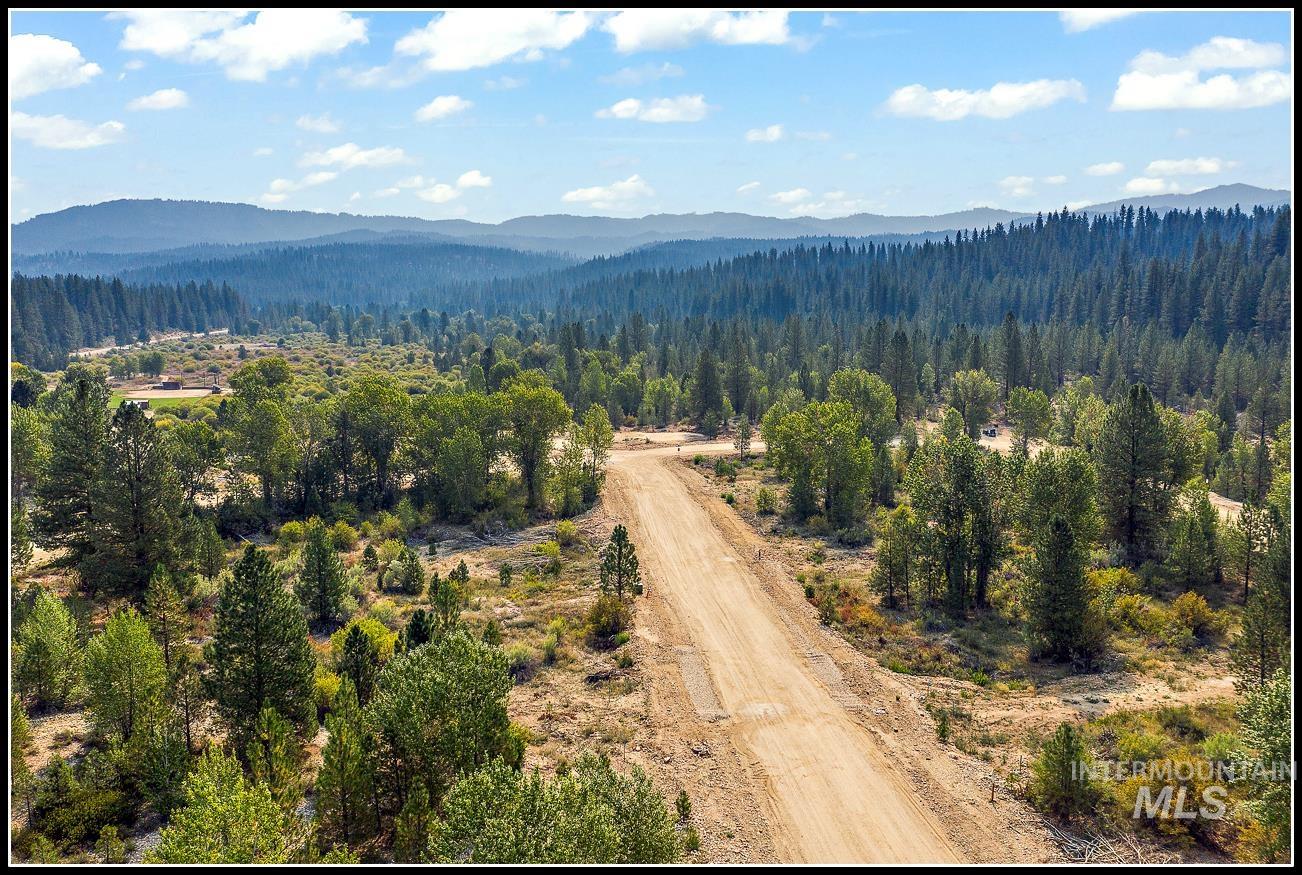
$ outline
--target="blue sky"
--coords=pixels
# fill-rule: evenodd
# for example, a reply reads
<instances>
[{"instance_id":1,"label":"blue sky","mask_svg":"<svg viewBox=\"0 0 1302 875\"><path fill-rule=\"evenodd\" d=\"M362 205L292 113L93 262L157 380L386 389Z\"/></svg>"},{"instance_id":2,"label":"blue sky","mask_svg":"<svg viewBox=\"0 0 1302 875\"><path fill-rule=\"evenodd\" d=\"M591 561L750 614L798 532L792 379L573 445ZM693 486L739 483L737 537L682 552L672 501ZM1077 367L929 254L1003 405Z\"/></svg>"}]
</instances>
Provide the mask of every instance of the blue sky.
<instances>
[{"instance_id":1,"label":"blue sky","mask_svg":"<svg viewBox=\"0 0 1302 875\"><path fill-rule=\"evenodd\" d=\"M1170 13L1086 18L1047 13L516 13L171 13L129 14L18 12L11 14L10 213L13 222L62 207L122 197L159 197L249 202L269 207L496 221L519 215L561 212L611 215L732 210L768 215L931 214L984 205L1036 210L1235 182L1291 189L1292 20L1286 13Z\"/></svg>"}]
</instances>

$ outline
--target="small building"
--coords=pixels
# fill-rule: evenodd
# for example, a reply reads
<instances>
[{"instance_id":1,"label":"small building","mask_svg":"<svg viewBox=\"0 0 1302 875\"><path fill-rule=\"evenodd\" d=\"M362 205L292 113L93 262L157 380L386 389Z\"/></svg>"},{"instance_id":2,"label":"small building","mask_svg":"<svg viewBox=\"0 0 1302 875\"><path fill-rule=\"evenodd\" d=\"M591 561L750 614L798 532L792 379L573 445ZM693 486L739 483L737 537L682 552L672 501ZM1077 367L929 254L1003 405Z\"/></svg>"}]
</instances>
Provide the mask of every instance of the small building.
<instances>
[{"instance_id":1,"label":"small building","mask_svg":"<svg viewBox=\"0 0 1302 875\"><path fill-rule=\"evenodd\" d=\"M997 428L994 426L987 426L982 428L981 432L984 437L991 438L997 437Z\"/></svg>"},{"instance_id":2,"label":"small building","mask_svg":"<svg viewBox=\"0 0 1302 875\"><path fill-rule=\"evenodd\" d=\"M148 399L124 399L123 404L137 407L142 410L146 410L150 409L150 403Z\"/></svg>"},{"instance_id":3,"label":"small building","mask_svg":"<svg viewBox=\"0 0 1302 875\"><path fill-rule=\"evenodd\" d=\"M164 390L180 390L184 387L182 381L178 380L163 380L160 385L160 388Z\"/></svg>"}]
</instances>

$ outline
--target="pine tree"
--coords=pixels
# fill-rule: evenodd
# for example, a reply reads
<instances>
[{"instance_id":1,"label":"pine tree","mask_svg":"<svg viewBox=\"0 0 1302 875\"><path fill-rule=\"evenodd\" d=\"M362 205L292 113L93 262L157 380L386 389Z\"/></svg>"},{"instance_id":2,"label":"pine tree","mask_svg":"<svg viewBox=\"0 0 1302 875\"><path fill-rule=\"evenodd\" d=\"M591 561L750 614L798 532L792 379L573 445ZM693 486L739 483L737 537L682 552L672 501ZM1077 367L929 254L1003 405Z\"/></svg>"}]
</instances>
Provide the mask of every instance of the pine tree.
<instances>
[{"instance_id":1,"label":"pine tree","mask_svg":"<svg viewBox=\"0 0 1302 875\"><path fill-rule=\"evenodd\" d=\"M693 416L700 425L712 417L716 420L721 416L723 408L722 390L717 361L709 348L703 348L698 357L692 389Z\"/></svg>"},{"instance_id":2,"label":"pine tree","mask_svg":"<svg viewBox=\"0 0 1302 875\"><path fill-rule=\"evenodd\" d=\"M155 639L161 647L166 667L170 671L181 648L187 641L190 631L190 619L181 598L172 584L170 575L162 565L156 565L150 579L145 596L145 613Z\"/></svg>"},{"instance_id":3,"label":"pine tree","mask_svg":"<svg viewBox=\"0 0 1302 875\"><path fill-rule=\"evenodd\" d=\"M78 641L77 623L61 599L41 588L15 635L13 654L14 676L17 690L35 705L63 704L67 700L80 677L82 654Z\"/></svg>"},{"instance_id":4,"label":"pine tree","mask_svg":"<svg viewBox=\"0 0 1302 875\"><path fill-rule=\"evenodd\" d=\"M97 728L106 735L116 733L124 740L129 739L139 726L146 725L161 709L167 685L167 674L161 649L151 636L148 623L132 607L118 611L109 618L102 632L88 642L84 657L84 675L90 713Z\"/></svg>"},{"instance_id":5,"label":"pine tree","mask_svg":"<svg viewBox=\"0 0 1302 875\"><path fill-rule=\"evenodd\" d=\"M345 567L330 541L329 533L320 519L313 517L307 525L302 568L295 585L295 592L300 600L318 623L323 625L338 619L342 613L342 603L346 590Z\"/></svg>"},{"instance_id":6,"label":"pine tree","mask_svg":"<svg viewBox=\"0 0 1302 875\"><path fill-rule=\"evenodd\" d=\"M626 592L637 595L641 584L638 560L635 547L629 539L627 529L621 524L617 524L614 529L608 543L602 552L602 559L600 569L600 587L603 592L612 593L621 599L625 598Z\"/></svg>"},{"instance_id":7,"label":"pine tree","mask_svg":"<svg viewBox=\"0 0 1302 875\"><path fill-rule=\"evenodd\" d=\"M334 698L332 710L325 720L328 740L322 751L322 762L316 783L318 832L324 844L339 842L351 845L371 835L372 819L366 816L371 803L374 776L367 735L351 680L345 678Z\"/></svg>"},{"instance_id":8,"label":"pine tree","mask_svg":"<svg viewBox=\"0 0 1302 875\"><path fill-rule=\"evenodd\" d=\"M75 568L94 552L91 512L93 507L92 488L97 481L99 463L104 457L108 439L108 409L110 393L103 371L79 363L68 367L56 390L49 431L49 459L36 489L37 501L33 524L40 543L53 548L66 548L62 563Z\"/></svg>"},{"instance_id":9,"label":"pine tree","mask_svg":"<svg viewBox=\"0 0 1302 875\"><path fill-rule=\"evenodd\" d=\"M315 665L300 604L285 588L266 554L250 544L234 568L219 597L215 613L211 684L218 711L241 748L252 732L263 707L270 706L299 726L309 720Z\"/></svg>"},{"instance_id":10,"label":"pine tree","mask_svg":"<svg viewBox=\"0 0 1302 875\"><path fill-rule=\"evenodd\" d=\"M217 577L225 567L225 545L213 521L209 521L200 529L200 540L197 550L197 560L198 570L206 577L211 579Z\"/></svg>"},{"instance_id":11,"label":"pine tree","mask_svg":"<svg viewBox=\"0 0 1302 875\"><path fill-rule=\"evenodd\" d=\"M245 748L251 779L266 786L283 812L290 813L296 809L303 796L301 779L303 752L291 724L272 707L266 706L259 714L252 738Z\"/></svg>"},{"instance_id":12,"label":"pine tree","mask_svg":"<svg viewBox=\"0 0 1302 875\"><path fill-rule=\"evenodd\" d=\"M1040 754L1032 766L1030 794L1037 805L1061 818L1067 818L1075 814L1091 814L1099 796L1098 788L1089 778L1089 750L1083 733L1071 724L1063 722L1043 746Z\"/></svg>"},{"instance_id":13,"label":"pine tree","mask_svg":"<svg viewBox=\"0 0 1302 875\"><path fill-rule=\"evenodd\" d=\"M1164 478L1169 462L1165 433L1149 392L1142 383L1129 388L1125 396L1110 406L1102 424L1095 448L1095 457L1099 472L1100 502L1105 536L1120 545L1129 564L1136 566L1156 554L1166 525L1172 500Z\"/></svg>"},{"instance_id":14,"label":"pine tree","mask_svg":"<svg viewBox=\"0 0 1302 875\"><path fill-rule=\"evenodd\" d=\"M343 649L339 665L339 673L350 680L356 693L359 703L364 706L369 702L379 671L379 654L376 646L360 625L352 625L345 634Z\"/></svg>"},{"instance_id":15,"label":"pine tree","mask_svg":"<svg viewBox=\"0 0 1302 875\"><path fill-rule=\"evenodd\" d=\"M144 589L152 569L159 564L174 565L179 527L176 514L181 504L180 493L162 435L140 407L123 403L113 416L106 449L93 491L92 534L96 549L94 560L82 563L82 575L93 587L135 593Z\"/></svg>"},{"instance_id":16,"label":"pine tree","mask_svg":"<svg viewBox=\"0 0 1302 875\"><path fill-rule=\"evenodd\" d=\"M1037 538L1030 604L1030 630L1037 654L1059 661L1083 661L1093 656L1097 648L1096 632L1093 628L1088 591L1084 577L1084 556L1070 525L1060 516L1054 516L1049 521L1047 530Z\"/></svg>"},{"instance_id":17,"label":"pine tree","mask_svg":"<svg viewBox=\"0 0 1302 875\"><path fill-rule=\"evenodd\" d=\"M436 821L424 783L417 780L412 788L395 822L394 861L398 863L416 863L427 862L430 849L430 839L433 834Z\"/></svg>"},{"instance_id":18,"label":"pine tree","mask_svg":"<svg viewBox=\"0 0 1302 875\"><path fill-rule=\"evenodd\" d=\"M1267 581L1255 589L1249 597L1243 613L1241 632L1231 645L1231 662L1236 680L1236 687L1241 693L1263 686L1277 669L1288 666L1290 645L1288 604L1277 581Z\"/></svg>"},{"instance_id":19,"label":"pine tree","mask_svg":"<svg viewBox=\"0 0 1302 875\"><path fill-rule=\"evenodd\" d=\"M22 501L15 498L11 506L11 544L10 551L12 567L16 570L20 571L26 568L33 558L33 548L28 521L28 516Z\"/></svg>"},{"instance_id":20,"label":"pine tree","mask_svg":"<svg viewBox=\"0 0 1302 875\"><path fill-rule=\"evenodd\" d=\"M419 595L424 591L426 583L423 569L418 556L411 548L404 547L385 574L388 579L389 588L408 595Z\"/></svg>"}]
</instances>

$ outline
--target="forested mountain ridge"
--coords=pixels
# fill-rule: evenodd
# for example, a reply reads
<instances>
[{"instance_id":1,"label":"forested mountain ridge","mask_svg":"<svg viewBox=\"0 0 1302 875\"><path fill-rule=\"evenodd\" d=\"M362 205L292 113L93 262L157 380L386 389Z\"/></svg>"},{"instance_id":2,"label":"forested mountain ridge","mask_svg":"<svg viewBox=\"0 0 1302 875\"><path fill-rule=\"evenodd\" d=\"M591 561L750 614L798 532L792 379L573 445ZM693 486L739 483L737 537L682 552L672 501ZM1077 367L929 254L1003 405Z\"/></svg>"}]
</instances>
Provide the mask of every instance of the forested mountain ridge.
<instances>
[{"instance_id":1,"label":"forested mountain ridge","mask_svg":"<svg viewBox=\"0 0 1302 875\"><path fill-rule=\"evenodd\" d=\"M1173 335L1183 335L1193 324L1201 324L1221 343L1229 331L1256 332L1271 340L1288 334L1290 209L1259 209L1252 211L1169 212L1164 218L1147 209L1127 210L1109 218L1057 212L1031 223L962 233L942 242L798 247L782 252L774 249L684 270L637 270L582 282L559 292L558 305L567 311L592 313L596 307L615 316L636 312L726 319L738 315L782 319L792 314L824 313L857 321L869 316L917 318L943 324L994 325L1010 312L1022 321L1112 324L1124 316L1135 326L1156 322ZM492 281L489 299L530 305L554 300L554 276Z\"/></svg>"},{"instance_id":2,"label":"forested mountain ridge","mask_svg":"<svg viewBox=\"0 0 1302 875\"><path fill-rule=\"evenodd\" d=\"M742 213L658 214L636 218L560 215L522 216L491 225L459 219L435 220L397 216L366 216L266 209L249 204L158 200L123 200L73 207L29 219L12 227L12 244L15 255L62 252L139 253L193 246L299 241L356 231L441 235L467 244L507 246L538 251L568 251L580 256L611 254L658 241L720 237L783 238L826 235L857 236L951 231L1033 218L1035 214L984 207L940 215L892 216L862 213L836 218L754 216ZM1089 214L1110 213L1123 206L1184 210L1283 205L1290 202L1290 192L1228 184L1189 194L1140 197L1080 208Z\"/></svg>"}]
</instances>

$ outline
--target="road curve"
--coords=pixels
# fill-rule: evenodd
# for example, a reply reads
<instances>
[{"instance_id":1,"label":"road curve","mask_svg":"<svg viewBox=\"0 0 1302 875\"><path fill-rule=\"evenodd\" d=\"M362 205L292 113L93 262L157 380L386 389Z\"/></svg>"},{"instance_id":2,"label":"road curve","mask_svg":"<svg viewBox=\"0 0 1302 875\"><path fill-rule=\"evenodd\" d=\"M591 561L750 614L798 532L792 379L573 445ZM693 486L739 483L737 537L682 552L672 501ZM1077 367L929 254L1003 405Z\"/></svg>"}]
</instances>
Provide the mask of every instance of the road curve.
<instances>
[{"instance_id":1,"label":"road curve","mask_svg":"<svg viewBox=\"0 0 1302 875\"><path fill-rule=\"evenodd\" d=\"M616 490L632 512L629 523L653 597L664 599L692 638L688 643L705 667L731 740L762 778L766 812L778 852L789 862L848 863L959 862L964 856L950 844L936 818L918 804L905 774L908 764L889 761L869 732L857 723L821 677L807 644L800 644L747 564L752 557L739 555L679 477L668 466L683 455L670 447L615 453L608 474L608 489Z\"/></svg>"}]
</instances>

